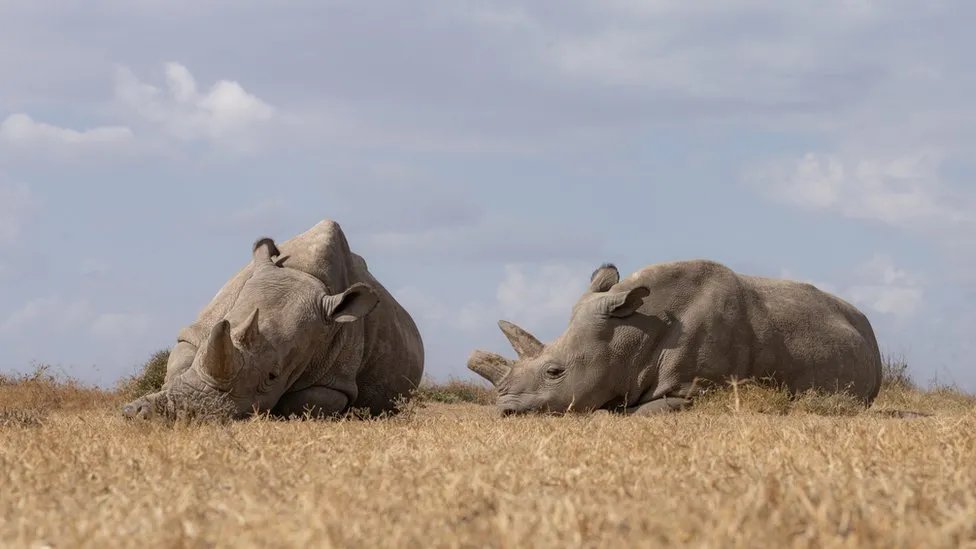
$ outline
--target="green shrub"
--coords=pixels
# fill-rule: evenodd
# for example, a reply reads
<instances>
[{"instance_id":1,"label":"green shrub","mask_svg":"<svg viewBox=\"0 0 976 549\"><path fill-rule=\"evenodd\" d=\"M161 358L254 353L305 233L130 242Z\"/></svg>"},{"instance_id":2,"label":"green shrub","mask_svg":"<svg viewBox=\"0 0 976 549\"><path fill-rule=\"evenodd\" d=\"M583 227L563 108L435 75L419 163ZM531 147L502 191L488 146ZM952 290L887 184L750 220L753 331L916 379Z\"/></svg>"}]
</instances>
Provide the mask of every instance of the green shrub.
<instances>
[{"instance_id":1,"label":"green shrub","mask_svg":"<svg viewBox=\"0 0 976 549\"><path fill-rule=\"evenodd\" d=\"M138 373L123 382L121 389L133 398L137 398L160 390L164 382L166 373L166 367L169 356L169 349L165 349L154 352L151 356L144 364Z\"/></svg>"}]
</instances>

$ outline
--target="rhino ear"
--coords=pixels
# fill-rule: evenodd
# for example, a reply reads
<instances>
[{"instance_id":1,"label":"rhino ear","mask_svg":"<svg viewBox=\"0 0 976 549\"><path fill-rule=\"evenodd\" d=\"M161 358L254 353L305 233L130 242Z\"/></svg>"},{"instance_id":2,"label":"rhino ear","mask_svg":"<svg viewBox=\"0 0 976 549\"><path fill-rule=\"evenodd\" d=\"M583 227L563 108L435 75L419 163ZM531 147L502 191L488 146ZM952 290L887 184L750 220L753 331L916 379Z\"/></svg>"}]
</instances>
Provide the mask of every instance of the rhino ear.
<instances>
[{"instance_id":1,"label":"rhino ear","mask_svg":"<svg viewBox=\"0 0 976 549\"><path fill-rule=\"evenodd\" d=\"M650 295L650 291L645 287L639 286L624 292L616 292L606 295L603 299L603 309L607 315L617 318L625 318L635 313L643 303L644 298Z\"/></svg>"},{"instance_id":2,"label":"rhino ear","mask_svg":"<svg viewBox=\"0 0 976 549\"><path fill-rule=\"evenodd\" d=\"M544 346L540 341L531 334L513 323L503 320L499 320L497 324L521 359L530 358L537 356L542 353Z\"/></svg>"},{"instance_id":3,"label":"rhino ear","mask_svg":"<svg viewBox=\"0 0 976 549\"><path fill-rule=\"evenodd\" d=\"M608 291L611 287L619 282L620 278L619 272L616 266L612 263L604 263L593 272L590 279L589 291L595 293L600 293Z\"/></svg>"},{"instance_id":4,"label":"rhino ear","mask_svg":"<svg viewBox=\"0 0 976 549\"><path fill-rule=\"evenodd\" d=\"M374 289L365 283L356 283L341 293L334 295L326 294L322 296L320 301L322 318L328 322L346 323L358 320L372 312L379 302L379 298Z\"/></svg>"},{"instance_id":5,"label":"rhino ear","mask_svg":"<svg viewBox=\"0 0 976 549\"><path fill-rule=\"evenodd\" d=\"M259 334L258 322L259 318L259 309L255 308L241 327L236 330L235 338L242 347L246 349L253 347L257 341Z\"/></svg>"},{"instance_id":6,"label":"rhino ear","mask_svg":"<svg viewBox=\"0 0 976 549\"><path fill-rule=\"evenodd\" d=\"M230 324L228 320L224 319L215 324L211 330L206 342L200 349L197 357L201 370L208 375L221 386L226 387L236 376L238 368L237 351L231 338Z\"/></svg>"}]
</instances>

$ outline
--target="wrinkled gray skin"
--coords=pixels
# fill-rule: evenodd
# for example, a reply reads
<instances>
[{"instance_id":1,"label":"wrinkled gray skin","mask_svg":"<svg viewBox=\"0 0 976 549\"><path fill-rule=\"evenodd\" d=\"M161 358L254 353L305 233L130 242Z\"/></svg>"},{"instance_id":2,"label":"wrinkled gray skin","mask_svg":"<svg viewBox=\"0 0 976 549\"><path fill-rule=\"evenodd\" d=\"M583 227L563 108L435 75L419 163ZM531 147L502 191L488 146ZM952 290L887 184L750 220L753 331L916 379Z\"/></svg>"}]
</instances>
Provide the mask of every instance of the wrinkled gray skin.
<instances>
[{"instance_id":1,"label":"wrinkled gray skin","mask_svg":"<svg viewBox=\"0 0 976 549\"><path fill-rule=\"evenodd\" d=\"M340 226L329 219L277 247L270 238L259 239L253 247L253 261L230 279L192 323L181 330L169 357L163 390L126 404L122 410L126 417L174 416L179 405L192 414L210 407L205 413L240 418L256 411L282 416L310 414L317 416L341 413L352 407L369 409L371 413L395 412L395 400L418 385L424 368L424 349L420 334L410 315L368 271L364 259L351 252Z\"/></svg>"},{"instance_id":2,"label":"wrinkled gray skin","mask_svg":"<svg viewBox=\"0 0 976 549\"><path fill-rule=\"evenodd\" d=\"M547 346L514 324L499 320L499 326L519 355L515 362L495 353L476 350L469 356L468 367L498 387L498 406L504 414L605 410L642 415L686 409L706 383L720 383L731 377L784 384L792 394L811 388L829 392L847 391L869 406L881 389L882 361L873 329L864 314L850 304L807 283L738 274L720 264L702 259L650 265L621 282L617 268L606 263L592 274L590 286L574 306L566 331Z\"/></svg>"}]
</instances>

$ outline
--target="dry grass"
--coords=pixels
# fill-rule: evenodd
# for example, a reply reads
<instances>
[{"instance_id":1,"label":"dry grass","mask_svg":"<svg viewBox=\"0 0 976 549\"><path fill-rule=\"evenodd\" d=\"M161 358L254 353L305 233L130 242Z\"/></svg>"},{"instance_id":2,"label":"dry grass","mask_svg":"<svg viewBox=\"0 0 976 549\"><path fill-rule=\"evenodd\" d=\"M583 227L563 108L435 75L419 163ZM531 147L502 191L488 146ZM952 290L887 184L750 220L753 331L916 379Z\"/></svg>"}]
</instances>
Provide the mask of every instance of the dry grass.
<instances>
[{"instance_id":1,"label":"dry grass","mask_svg":"<svg viewBox=\"0 0 976 549\"><path fill-rule=\"evenodd\" d=\"M394 419L309 422L256 419L228 424L145 424L124 421L117 411L123 397L40 376L0 381L0 538L4 547L168 547L751 547L976 547L976 397L945 389L924 392L911 387L889 386L871 411L858 410L842 399L810 396L791 403L780 393L750 385L708 396L695 411L652 418L620 417L603 413L580 417L497 418L489 406L432 402L448 390L426 386L427 395ZM920 409L932 417L893 420L873 409Z\"/></svg>"}]
</instances>

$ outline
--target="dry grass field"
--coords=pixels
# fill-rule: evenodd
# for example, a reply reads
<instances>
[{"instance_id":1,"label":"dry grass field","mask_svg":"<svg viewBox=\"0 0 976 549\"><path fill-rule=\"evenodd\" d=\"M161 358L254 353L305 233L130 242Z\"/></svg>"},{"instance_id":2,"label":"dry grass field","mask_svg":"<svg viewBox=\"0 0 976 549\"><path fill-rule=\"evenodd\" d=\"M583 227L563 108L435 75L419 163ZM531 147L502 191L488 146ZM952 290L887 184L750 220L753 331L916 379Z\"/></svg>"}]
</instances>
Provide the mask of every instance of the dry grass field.
<instances>
[{"instance_id":1,"label":"dry grass field","mask_svg":"<svg viewBox=\"0 0 976 549\"><path fill-rule=\"evenodd\" d=\"M101 392L41 373L0 380L0 540L2 547L94 548L99 547L401 547L721 547L762 548L811 547L976 548L976 397L945 388L924 391L891 382L872 409L858 412L842 399L809 398L790 403L782 394L748 385L707 396L695 411L652 418L619 417L603 413L577 417L496 417L490 407L468 401L491 399L488 391L462 383L426 389L401 415L392 418L327 421L276 421L258 418L227 424L125 422L117 410L132 388ZM890 409L923 411L932 416L903 418L877 412Z\"/></svg>"}]
</instances>

